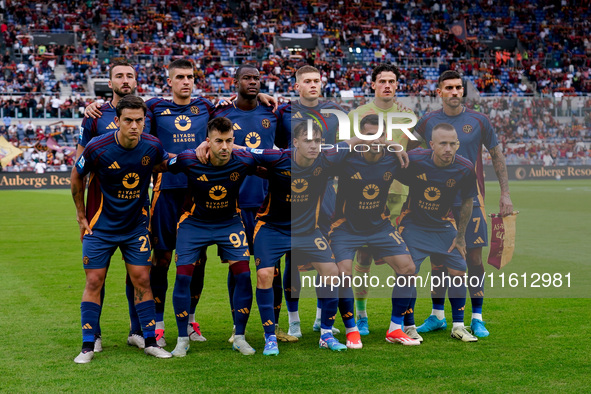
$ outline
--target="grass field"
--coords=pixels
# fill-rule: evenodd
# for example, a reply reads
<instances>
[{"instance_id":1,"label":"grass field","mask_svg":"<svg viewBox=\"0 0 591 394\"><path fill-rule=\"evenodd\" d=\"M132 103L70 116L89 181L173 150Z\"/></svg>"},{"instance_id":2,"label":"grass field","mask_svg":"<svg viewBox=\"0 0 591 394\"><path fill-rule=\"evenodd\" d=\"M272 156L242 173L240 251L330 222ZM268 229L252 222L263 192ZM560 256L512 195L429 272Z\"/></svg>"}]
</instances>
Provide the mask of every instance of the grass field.
<instances>
[{"instance_id":1,"label":"grass field","mask_svg":"<svg viewBox=\"0 0 591 394\"><path fill-rule=\"evenodd\" d=\"M0 263L0 392L175 392L203 390L212 391L371 391L390 392L400 388L407 391L516 392L590 391L591 307L591 244L589 240L591 181L531 181L511 184L513 203L519 211L515 260L500 272L489 266L486 272L503 273L571 273L571 288L515 288L500 288L499 284L488 291L492 297L486 300L484 316L492 336L468 345L449 338L449 331L426 334L424 344L415 348L389 344L383 340L389 323L390 300L382 298L369 301L371 335L365 337L363 350L334 353L317 348L317 334L311 330L315 311L315 300L301 300L301 312L304 338L296 344L280 344L281 355L274 358L262 357L263 333L257 308L253 307L246 338L258 350L254 357L245 357L233 351L227 341L231 327L225 280L227 268L217 263L212 251L206 271L205 290L197 312L207 343L193 343L189 355L182 359L156 360L126 345L128 318L124 287L124 268L117 253L107 279L107 293L102 320L104 352L96 355L92 363L80 366L73 363L81 342L79 305L84 284L78 228L69 191L0 191L0 250L3 258ZM168 351L175 347L176 330L169 291L166 316ZM418 323L430 313L430 299L418 299L416 313ZM487 206L491 209L498 204L498 186L488 182ZM280 324L288 322L286 313L282 313ZM171 287L175 276L171 269L169 278ZM471 311L467 304L466 323Z\"/></svg>"}]
</instances>

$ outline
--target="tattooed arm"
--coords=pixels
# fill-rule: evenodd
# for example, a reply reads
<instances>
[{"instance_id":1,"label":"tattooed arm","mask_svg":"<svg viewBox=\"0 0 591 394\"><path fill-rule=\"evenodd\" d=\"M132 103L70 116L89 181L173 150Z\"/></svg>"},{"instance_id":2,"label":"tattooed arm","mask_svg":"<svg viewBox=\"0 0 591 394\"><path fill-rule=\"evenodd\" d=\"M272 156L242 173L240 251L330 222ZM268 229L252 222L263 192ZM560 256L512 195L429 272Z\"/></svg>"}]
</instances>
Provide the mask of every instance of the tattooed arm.
<instances>
[{"instance_id":1,"label":"tattooed arm","mask_svg":"<svg viewBox=\"0 0 591 394\"><path fill-rule=\"evenodd\" d=\"M473 198L471 197L463 200L460 210L460 216L458 224L457 235L448 251L448 252L452 252L454 248L457 248L460 253L465 260L466 256L466 247L465 234L468 223L472 215L473 203Z\"/></svg>"},{"instance_id":2,"label":"tattooed arm","mask_svg":"<svg viewBox=\"0 0 591 394\"><path fill-rule=\"evenodd\" d=\"M510 215L513 211L513 205L510 196L508 181L508 177L505 158L501 150L500 144L489 150L492 160L494 170L498 179L501 191L501 195L499 203L500 215L505 216Z\"/></svg>"}]
</instances>

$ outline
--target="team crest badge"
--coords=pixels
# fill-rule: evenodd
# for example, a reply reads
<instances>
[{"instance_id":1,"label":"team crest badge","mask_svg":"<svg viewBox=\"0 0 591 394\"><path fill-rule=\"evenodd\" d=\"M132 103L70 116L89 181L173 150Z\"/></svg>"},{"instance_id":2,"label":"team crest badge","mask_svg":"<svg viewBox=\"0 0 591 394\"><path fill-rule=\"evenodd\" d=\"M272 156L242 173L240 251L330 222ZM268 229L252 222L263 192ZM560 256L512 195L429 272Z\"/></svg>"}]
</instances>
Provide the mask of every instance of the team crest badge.
<instances>
[{"instance_id":1,"label":"team crest badge","mask_svg":"<svg viewBox=\"0 0 591 394\"><path fill-rule=\"evenodd\" d=\"M453 179L448 179L446 183L446 186L450 188L454 187L456 183L457 182Z\"/></svg>"},{"instance_id":2,"label":"team crest badge","mask_svg":"<svg viewBox=\"0 0 591 394\"><path fill-rule=\"evenodd\" d=\"M142 165L145 166L149 165L150 161L150 157L146 155L142 159Z\"/></svg>"},{"instance_id":3,"label":"team crest badge","mask_svg":"<svg viewBox=\"0 0 591 394\"><path fill-rule=\"evenodd\" d=\"M238 172L234 172L230 174L230 180L232 181L236 181L240 178L240 174Z\"/></svg>"},{"instance_id":4,"label":"team crest badge","mask_svg":"<svg viewBox=\"0 0 591 394\"><path fill-rule=\"evenodd\" d=\"M256 258L255 261L255 265L258 267L259 266L261 262L260 258Z\"/></svg>"},{"instance_id":5,"label":"team crest badge","mask_svg":"<svg viewBox=\"0 0 591 394\"><path fill-rule=\"evenodd\" d=\"M262 120L262 125L264 128L268 128L272 125L271 124L270 120L265 118L265 119Z\"/></svg>"},{"instance_id":6,"label":"team crest badge","mask_svg":"<svg viewBox=\"0 0 591 394\"><path fill-rule=\"evenodd\" d=\"M473 131L473 127L470 125L468 124L463 126L462 131L467 134L471 133Z\"/></svg>"},{"instance_id":7,"label":"team crest badge","mask_svg":"<svg viewBox=\"0 0 591 394\"><path fill-rule=\"evenodd\" d=\"M388 180L392 179L392 173L388 171L384 174L383 179L385 181L390 181Z\"/></svg>"},{"instance_id":8,"label":"team crest badge","mask_svg":"<svg viewBox=\"0 0 591 394\"><path fill-rule=\"evenodd\" d=\"M89 260L88 256L84 256L83 259L83 263L84 265L88 265L89 264Z\"/></svg>"},{"instance_id":9,"label":"team crest badge","mask_svg":"<svg viewBox=\"0 0 591 394\"><path fill-rule=\"evenodd\" d=\"M191 106L190 109L191 112L196 115L199 114L200 111L198 107L196 106Z\"/></svg>"},{"instance_id":10,"label":"team crest badge","mask_svg":"<svg viewBox=\"0 0 591 394\"><path fill-rule=\"evenodd\" d=\"M313 173L314 176L318 176L322 173L322 169L321 167L317 167L317 169L316 167Z\"/></svg>"}]
</instances>

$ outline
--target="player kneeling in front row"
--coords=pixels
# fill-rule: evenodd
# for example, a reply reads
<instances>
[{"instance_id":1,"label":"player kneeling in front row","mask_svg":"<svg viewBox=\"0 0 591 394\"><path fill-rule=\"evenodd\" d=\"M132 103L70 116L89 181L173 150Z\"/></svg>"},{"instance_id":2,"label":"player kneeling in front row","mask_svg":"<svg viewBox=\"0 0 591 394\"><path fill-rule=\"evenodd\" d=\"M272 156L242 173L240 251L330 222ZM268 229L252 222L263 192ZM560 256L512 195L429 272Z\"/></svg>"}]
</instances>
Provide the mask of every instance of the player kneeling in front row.
<instances>
[{"instance_id":1,"label":"player kneeling in front row","mask_svg":"<svg viewBox=\"0 0 591 394\"><path fill-rule=\"evenodd\" d=\"M117 247L121 249L128 273L134 287L135 306L142 327L145 344L144 353L160 358L170 358L171 354L157 345L155 335L155 306L150 284L151 249L148 230L147 215L144 208L153 171L159 171L164 161L169 158L157 137L142 133L147 108L142 99L129 95L121 99L117 105L115 121L120 130L91 139L77 161L76 170L72 172L71 189L76 208L83 247L83 262L86 275L86 283L81 304L81 317L83 340L82 351L75 359L75 363L89 363L94 356L95 333L100 311L100 294L107 272L109 261ZM101 207L91 219L86 217L83 182L84 176L90 172L99 179Z\"/></svg>"},{"instance_id":2,"label":"player kneeling in front row","mask_svg":"<svg viewBox=\"0 0 591 394\"><path fill-rule=\"evenodd\" d=\"M450 275L445 278L449 283L449 298L452 306L453 324L451 337L466 342L474 342L479 340L466 330L464 324L464 311L467 287L464 278L466 270L466 252L465 231L472 212L473 199L477 194L476 177L472 163L461 156L455 154L458 147L457 134L453 126L447 123L440 123L433 128L433 135L430 143L431 149L417 149L409 152L410 165L398 180L410 186L409 197L404 205L398 229L409 249L418 271L422 262L428 256L444 263ZM458 193L462 201L461 211L457 231L454 223L447 217ZM416 293L404 323L414 325L414 306L416 299Z\"/></svg>"},{"instance_id":3,"label":"player kneeling in front row","mask_svg":"<svg viewBox=\"0 0 591 394\"><path fill-rule=\"evenodd\" d=\"M173 294L173 303L179 334L176 346L172 353L176 358L185 356L189 347L189 339L187 328L189 320L190 296L190 285L196 262L202 251L210 245L217 244L223 260L227 260L236 285L233 292L234 312L236 333L232 348L245 355L251 355L256 352L245 340L245 330L252 304L252 289L249 264L250 255L244 226L237 209L237 201L241 184L247 175L254 174L257 166L251 155L247 152L239 151L232 152L234 139L231 120L221 117L209 121L207 131L208 135L206 140L209 146L210 162L205 164L200 163L192 150L187 150L167 162L168 170L173 173L184 172L188 176L190 199L179 222L176 248L178 257L176 263L177 267L175 284Z\"/></svg>"}]
</instances>

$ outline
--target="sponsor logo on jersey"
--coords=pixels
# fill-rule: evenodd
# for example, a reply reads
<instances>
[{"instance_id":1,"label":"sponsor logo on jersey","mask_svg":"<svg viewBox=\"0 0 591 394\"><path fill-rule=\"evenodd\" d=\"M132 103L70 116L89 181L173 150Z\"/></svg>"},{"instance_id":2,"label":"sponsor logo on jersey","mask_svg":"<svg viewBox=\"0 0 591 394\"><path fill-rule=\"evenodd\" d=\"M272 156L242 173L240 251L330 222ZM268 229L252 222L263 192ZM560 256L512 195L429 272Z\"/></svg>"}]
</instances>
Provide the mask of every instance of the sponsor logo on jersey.
<instances>
[{"instance_id":1,"label":"sponsor logo on jersey","mask_svg":"<svg viewBox=\"0 0 591 394\"><path fill-rule=\"evenodd\" d=\"M366 199L370 200L374 199L378 196L379 192L379 188L376 184L371 184L364 187L363 191L363 195Z\"/></svg>"},{"instance_id":2,"label":"sponsor logo on jersey","mask_svg":"<svg viewBox=\"0 0 591 394\"><path fill-rule=\"evenodd\" d=\"M128 189L132 189L138 186L140 179L139 175L136 173L129 173L124 176L122 183L123 181L123 186Z\"/></svg>"},{"instance_id":3,"label":"sponsor logo on jersey","mask_svg":"<svg viewBox=\"0 0 591 394\"><path fill-rule=\"evenodd\" d=\"M105 128L108 130L113 130L118 129L117 125L113 122L112 122Z\"/></svg>"},{"instance_id":4,"label":"sponsor logo on jersey","mask_svg":"<svg viewBox=\"0 0 591 394\"><path fill-rule=\"evenodd\" d=\"M170 109L166 109L165 111L161 112L160 116L161 115L170 115L171 113Z\"/></svg>"},{"instance_id":5,"label":"sponsor logo on jersey","mask_svg":"<svg viewBox=\"0 0 591 394\"><path fill-rule=\"evenodd\" d=\"M418 174L417 178L423 180L423 181L427 181L426 173L424 173L419 175Z\"/></svg>"},{"instance_id":6,"label":"sponsor logo on jersey","mask_svg":"<svg viewBox=\"0 0 591 394\"><path fill-rule=\"evenodd\" d=\"M208 180L208 179L205 174L204 174L196 179L199 181L203 181L207 182Z\"/></svg>"},{"instance_id":7,"label":"sponsor logo on jersey","mask_svg":"<svg viewBox=\"0 0 591 394\"><path fill-rule=\"evenodd\" d=\"M237 124L239 123L234 123L233 128L232 126L233 130L241 130L241 127Z\"/></svg>"},{"instance_id":8,"label":"sponsor logo on jersey","mask_svg":"<svg viewBox=\"0 0 591 394\"><path fill-rule=\"evenodd\" d=\"M256 154L262 154L264 153L264 149L251 149L251 151L249 152Z\"/></svg>"},{"instance_id":9,"label":"sponsor logo on jersey","mask_svg":"<svg viewBox=\"0 0 591 394\"><path fill-rule=\"evenodd\" d=\"M299 178L301 179L296 179L292 181L291 186L292 191L296 193L301 193L308 189L308 182L304 179Z\"/></svg>"},{"instance_id":10,"label":"sponsor logo on jersey","mask_svg":"<svg viewBox=\"0 0 591 394\"><path fill-rule=\"evenodd\" d=\"M191 126L191 120L188 116L184 115L179 115L175 120L175 127L180 131L184 131L188 130Z\"/></svg>"},{"instance_id":11,"label":"sponsor logo on jersey","mask_svg":"<svg viewBox=\"0 0 591 394\"><path fill-rule=\"evenodd\" d=\"M115 161L107 168L110 169L120 169L120 168L119 164Z\"/></svg>"},{"instance_id":12,"label":"sponsor logo on jersey","mask_svg":"<svg viewBox=\"0 0 591 394\"><path fill-rule=\"evenodd\" d=\"M246 136L245 141L246 145L250 148L256 148L260 145L261 141L261 138L259 134L255 132L249 132Z\"/></svg>"},{"instance_id":13,"label":"sponsor logo on jersey","mask_svg":"<svg viewBox=\"0 0 591 394\"><path fill-rule=\"evenodd\" d=\"M441 193L439 189L435 187L429 187L425 190L424 195L425 199L429 201L435 201L439 199L441 195Z\"/></svg>"},{"instance_id":14,"label":"sponsor logo on jersey","mask_svg":"<svg viewBox=\"0 0 591 394\"><path fill-rule=\"evenodd\" d=\"M478 237L474 242L474 244L483 244L484 242L482 238L480 237Z\"/></svg>"},{"instance_id":15,"label":"sponsor logo on jersey","mask_svg":"<svg viewBox=\"0 0 591 394\"><path fill-rule=\"evenodd\" d=\"M221 185L217 185L213 187L212 187L209 192L209 197L214 200L220 200L224 198L227 194L227 190L222 186Z\"/></svg>"},{"instance_id":16,"label":"sponsor logo on jersey","mask_svg":"<svg viewBox=\"0 0 591 394\"><path fill-rule=\"evenodd\" d=\"M302 116L300 112L298 110L294 116L293 114L293 118L302 118Z\"/></svg>"},{"instance_id":17,"label":"sponsor logo on jersey","mask_svg":"<svg viewBox=\"0 0 591 394\"><path fill-rule=\"evenodd\" d=\"M352 179L361 180L362 178L360 173L358 172L354 174L351 178Z\"/></svg>"}]
</instances>

